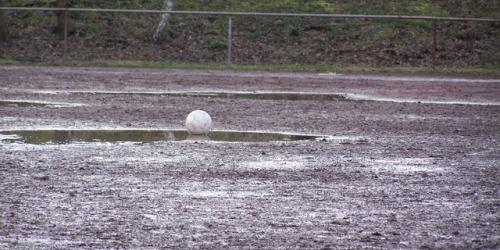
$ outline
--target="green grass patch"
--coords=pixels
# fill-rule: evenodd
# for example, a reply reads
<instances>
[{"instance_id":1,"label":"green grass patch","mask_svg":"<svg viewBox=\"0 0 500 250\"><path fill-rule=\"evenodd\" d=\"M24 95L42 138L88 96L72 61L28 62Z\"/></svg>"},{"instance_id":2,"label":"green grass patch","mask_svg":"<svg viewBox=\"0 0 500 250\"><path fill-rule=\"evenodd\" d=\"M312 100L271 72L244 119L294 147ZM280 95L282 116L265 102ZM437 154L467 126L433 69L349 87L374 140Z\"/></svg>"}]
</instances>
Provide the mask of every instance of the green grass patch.
<instances>
[{"instance_id":1,"label":"green grass patch","mask_svg":"<svg viewBox=\"0 0 500 250\"><path fill-rule=\"evenodd\" d=\"M85 62L72 61L66 62L54 62L50 63L44 62L23 62L10 59L0 59L0 65L55 66L95 67L139 68L168 69L203 70L243 71L295 72L326 73L332 72L341 73L369 73L420 74L439 74L462 75L469 75L500 76L500 65L495 65L480 67L457 68L449 67L426 67L422 66L416 67L386 66L362 65L347 66L333 65L298 65L294 64L278 65L239 65L235 64L231 65L221 64L205 64L172 62L148 61L124 60L108 60Z\"/></svg>"},{"instance_id":2,"label":"green grass patch","mask_svg":"<svg viewBox=\"0 0 500 250\"><path fill-rule=\"evenodd\" d=\"M220 49L227 49L228 47L228 46L225 41L221 41L213 40L215 41L210 41L208 44L208 48L211 49L217 50Z\"/></svg>"}]
</instances>

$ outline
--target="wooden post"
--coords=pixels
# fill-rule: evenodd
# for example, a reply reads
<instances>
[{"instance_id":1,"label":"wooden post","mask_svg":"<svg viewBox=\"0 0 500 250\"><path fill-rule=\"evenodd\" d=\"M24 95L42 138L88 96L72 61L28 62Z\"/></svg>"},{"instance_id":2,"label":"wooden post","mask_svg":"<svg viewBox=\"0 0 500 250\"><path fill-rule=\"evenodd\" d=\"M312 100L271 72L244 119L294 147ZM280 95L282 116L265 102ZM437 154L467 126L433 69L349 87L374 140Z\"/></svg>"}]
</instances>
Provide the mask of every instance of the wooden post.
<instances>
[{"instance_id":1,"label":"wooden post","mask_svg":"<svg viewBox=\"0 0 500 250\"><path fill-rule=\"evenodd\" d=\"M438 51L437 46L437 22L433 20L432 25L433 49L433 53L432 62L433 66L436 66L437 62L437 55Z\"/></svg>"},{"instance_id":2,"label":"wooden post","mask_svg":"<svg viewBox=\"0 0 500 250\"><path fill-rule=\"evenodd\" d=\"M63 47L64 45L63 57L64 61L66 61L67 55L67 45L68 27L68 12L66 9L64 12L64 36Z\"/></svg>"},{"instance_id":3,"label":"wooden post","mask_svg":"<svg viewBox=\"0 0 500 250\"><path fill-rule=\"evenodd\" d=\"M232 21L231 17L229 17L228 22L228 27L227 50L227 64L230 65L232 64Z\"/></svg>"}]
</instances>

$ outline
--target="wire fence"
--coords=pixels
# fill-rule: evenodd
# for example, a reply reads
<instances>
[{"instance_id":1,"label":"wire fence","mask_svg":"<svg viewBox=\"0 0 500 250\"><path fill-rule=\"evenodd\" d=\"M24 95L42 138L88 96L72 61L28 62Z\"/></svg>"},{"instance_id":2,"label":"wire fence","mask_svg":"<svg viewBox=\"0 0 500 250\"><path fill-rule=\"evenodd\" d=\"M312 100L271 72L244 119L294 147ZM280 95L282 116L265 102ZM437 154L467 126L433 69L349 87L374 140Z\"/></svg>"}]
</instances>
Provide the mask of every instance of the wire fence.
<instances>
[{"instance_id":1,"label":"wire fence","mask_svg":"<svg viewBox=\"0 0 500 250\"><path fill-rule=\"evenodd\" d=\"M383 21L400 20L413 20L426 22L430 23L431 31L431 46L430 50L433 54L432 61L432 65L436 64L438 52L438 38L442 30L438 28L440 22L446 22L465 23L465 25L472 22L494 25L500 24L500 19L482 18L448 17L424 16L385 15L362 15L340 14L317 14L295 13L273 13L251 12L228 12L206 11L172 11L152 10L130 9L103 9L81 8L42 8L20 7L0 7L0 11L21 12L64 13L64 27L62 43L62 58L67 59L68 55L68 50L72 49L70 42L68 40L68 25L70 17L69 13L97 13L138 14L157 15L167 13L174 15L185 16L227 17L227 34L225 46L220 46L226 48L226 62L230 65L233 61L233 33L233 29L234 25L233 18L244 17L249 18L253 17L258 18L305 18L316 19L339 20Z\"/></svg>"},{"instance_id":2,"label":"wire fence","mask_svg":"<svg viewBox=\"0 0 500 250\"><path fill-rule=\"evenodd\" d=\"M21 11L48 11L52 12L56 11L73 12L96 12L119 13L132 13L155 14L163 14L165 13L183 15L193 15L216 16L240 16L285 17L306 17L348 19L397 19L416 20L439 21L457 21L461 22L465 21L484 22L494 22L499 23L500 19L484 18L449 17L425 16L388 15L365 15L343 14L322 14L300 13L274 13L252 12L230 12L208 11L175 11L153 10L127 9L106 9L84 8L44 8L22 7L0 7L0 10Z\"/></svg>"}]
</instances>

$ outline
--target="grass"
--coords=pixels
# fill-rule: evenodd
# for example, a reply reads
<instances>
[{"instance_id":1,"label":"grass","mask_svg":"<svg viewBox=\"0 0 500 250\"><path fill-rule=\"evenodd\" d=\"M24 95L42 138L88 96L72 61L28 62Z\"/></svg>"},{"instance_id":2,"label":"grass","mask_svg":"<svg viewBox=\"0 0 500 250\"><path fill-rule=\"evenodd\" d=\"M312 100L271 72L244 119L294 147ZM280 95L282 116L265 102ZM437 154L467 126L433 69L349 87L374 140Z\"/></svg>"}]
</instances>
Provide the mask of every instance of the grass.
<instances>
[{"instance_id":1,"label":"grass","mask_svg":"<svg viewBox=\"0 0 500 250\"><path fill-rule=\"evenodd\" d=\"M324 73L334 72L339 73L369 73L420 74L448 74L478 76L500 76L500 65L495 65L480 67L454 68L441 66L437 67L417 66L413 67L389 66L359 65L350 66L330 65L292 65L288 64L284 65L239 65L235 64L231 65L221 64L204 64L171 62L147 61L123 60L111 60L84 62L77 62L73 61L69 62L50 63L44 62L23 62L10 59L0 59L0 65L17 65L40 66L74 66L78 67L83 66L109 67L124 68L141 68L164 69L204 70L241 71L297 72Z\"/></svg>"}]
</instances>

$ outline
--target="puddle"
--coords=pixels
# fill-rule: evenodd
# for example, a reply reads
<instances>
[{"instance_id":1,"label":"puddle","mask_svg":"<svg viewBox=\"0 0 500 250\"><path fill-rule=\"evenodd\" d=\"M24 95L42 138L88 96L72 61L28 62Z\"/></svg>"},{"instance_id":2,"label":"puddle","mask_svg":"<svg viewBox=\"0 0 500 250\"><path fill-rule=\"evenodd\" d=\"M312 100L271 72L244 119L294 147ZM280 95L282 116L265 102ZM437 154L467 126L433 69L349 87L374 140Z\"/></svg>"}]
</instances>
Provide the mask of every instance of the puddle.
<instances>
[{"instance_id":1,"label":"puddle","mask_svg":"<svg viewBox=\"0 0 500 250\"><path fill-rule=\"evenodd\" d=\"M211 97L235 99L247 99L270 100L304 100L327 101L369 101L384 102L407 103L432 104L445 105L471 105L494 106L500 106L500 102L492 101L475 101L453 100L434 100L399 98L384 97L349 93L331 93L309 92L285 92L245 91L160 91L121 91L93 90L89 91L85 90L27 90L31 93L56 95L57 94L82 94L105 95L131 95L154 96L198 97Z\"/></svg>"},{"instance_id":2,"label":"puddle","mask_svg":"<svg viewBox=\"0 0 500 250\"><path fill-rule=\"evenodd\" d=\"M26 100L25 100L0 100L0 107L73 107L84 106L84 104L72 103L49 102L42 101Z\"/></svg>"},{"instance_id":3,"label":"puddle","mask_svg":"<svg viewBox=\"0 0 500 250\"><path fill-rule=\"evenodd\" d=\"M318 77L323 78L337 79L346 80L372 80L379 81L402 82L433 82L456 83L500 83L500 79L487 79L465 78L460 78L438 77L433 77L411 76L404 77L402 76L387 76L365 75L354 75L340 74L332 72L328 73L321 73L317 74Z\"/></svg>"},{"instance_id":4,"label":"puddle","mask_svg":"<svg viewBox=\"0 0 500 250\"><path fill-rule=\"evenodd\" d=\"M256 161L244 162L240 164L241 167L249 169L270 170L290 170L299 169L303 167L304 163L299 161L292 161L272 160L267 160L263 161Z\"/></svg>"},{"instance_id":5,"label":"puddle","mask_svg":"<svg viewBox=\"0 0 500 250\"><path fill-rule=\"evenodd\" d=\"M387 171L406 174L416 172L435 172L444 171L444 168L439 166L434 163L435 160L431 158L402 158L398 159L378 159L365 162L374 170L379 171Z\"/></svg>"},{"instance_id":6,"label":"puddle","mask_svg":"<svg viewBox=\"0 0 500 250\"><path fill-rule=\"evenodd\" d=\"M406 103L412 103L427 104L450 105L469 105L490 106L500 106L500 102L487 102L473 101L451 100L433 100L415 99L393 98L382 97L366 95L356 94L346 94L345 97L347 100L360 101L374 101L383 102Z\"/></svg>"},{"instance_id":7,"label":"puddle","mask_svg":"<svg viewBox=\"0 0 500 250\"><path fill-rule=\"evenodd\" d=\"M188 191L180 192L179 194L183 196L187 196L195 198L240 198L257 197L261 197L267 194L263 193L247 191L236 191L214 190L199 190L197 191Z\"/></svg>"},{"instance_id":8,"label":"puddle","mask_svg":"<svg viewBox=\"0 0 500 250\"><path fill-rule=\"evenodd\" d=\"M141 95L170 96L193 97L206 97L250 99L269 100L313 100L336 101L344 101L348 100L344 94L336 93L299 92L266 92L258 91L254 92L248 91L226 91L222 92L214 91L89 91L55 90L34 90L30 92L41 94L85 94L108 95Z\"/></svg>"},{"instance_id":9,"label":"puddle","mask_svg":"<svg viewBox=\"0 0 500 250\"><path fill-rule=\"evenodd\" d=\"M10 243L10 246L15 245L20 248L33 249L44 248L50 246L50 248L72 248L69 246L79 245L85 243L81 241L66 240L62 239L47 238L39 237L28 237L25 235L13 235L11 234L7 236L0 236L0 241L5 243L5 242L9 243L3 248L7 250Z\"/></svg>"},{"instance_id":10,"label":"puddle","mask_svg":"<svg viewBox=\"0 0 500 250\"><path fill-rule=\"evenodd\" d=\"M4 130L0 131L0 141L13 143L44 144L65 144L77 142L144 142L167 141L177 141L193 139L196 140L204 140L234 142L258 142L281 141L312 140L321 140L325 136L287 133L257 132L237 131L213 131L209 133L208 137L197 137L193 138L188 135L187 131L183 130Z\"/></svg>"}]
</instances>

